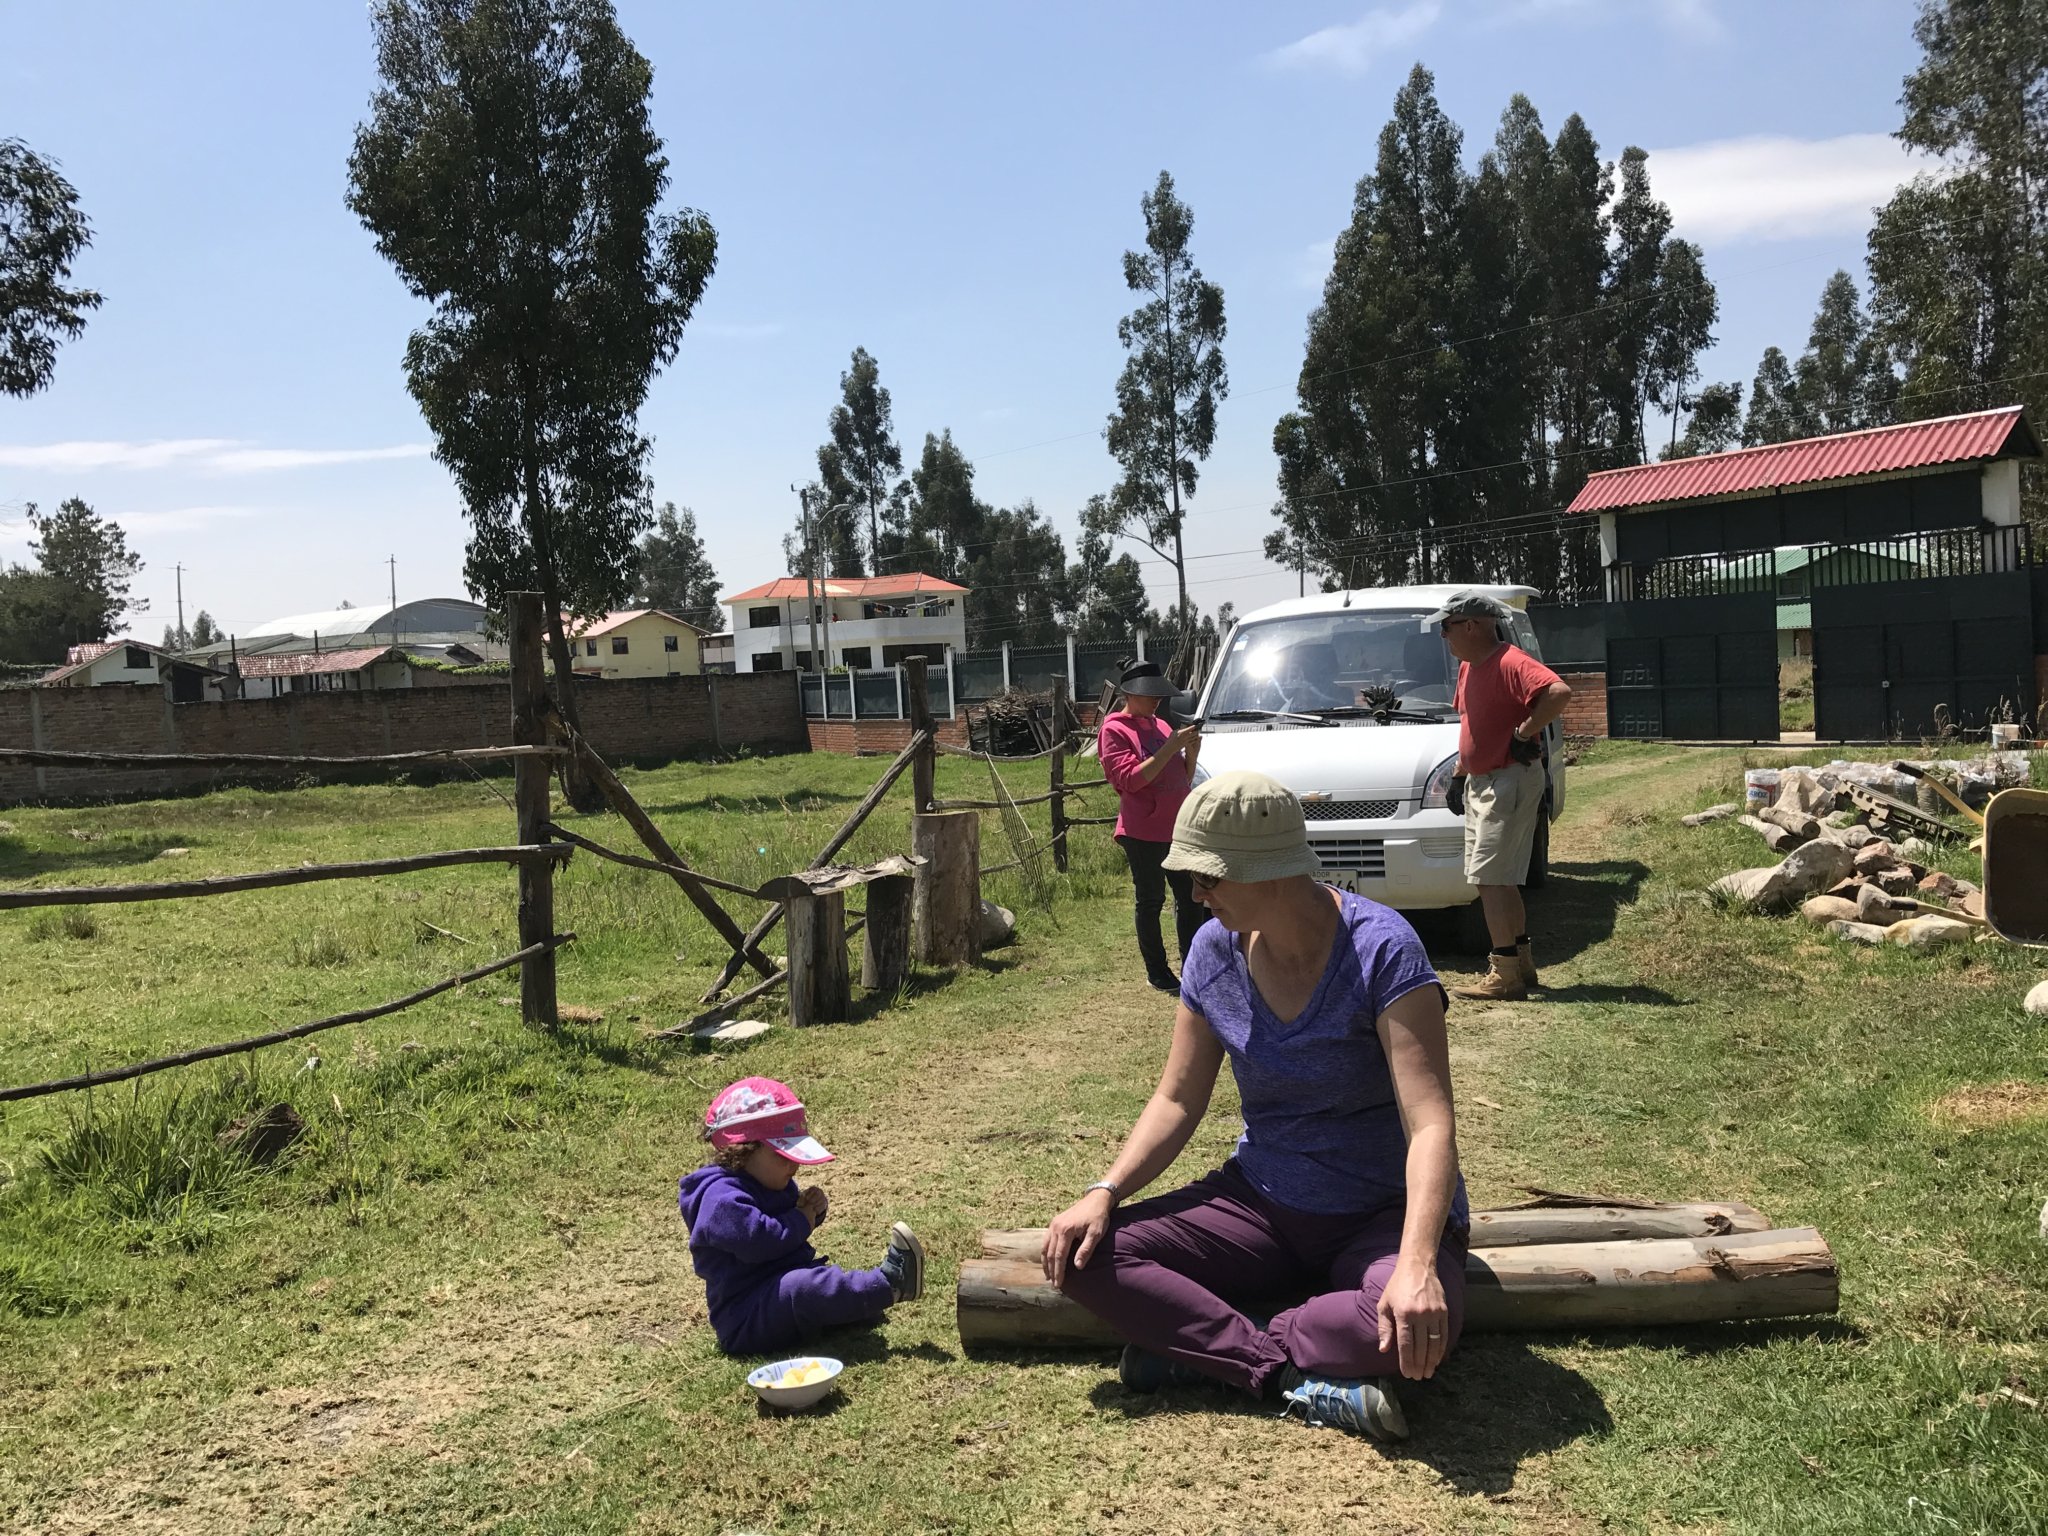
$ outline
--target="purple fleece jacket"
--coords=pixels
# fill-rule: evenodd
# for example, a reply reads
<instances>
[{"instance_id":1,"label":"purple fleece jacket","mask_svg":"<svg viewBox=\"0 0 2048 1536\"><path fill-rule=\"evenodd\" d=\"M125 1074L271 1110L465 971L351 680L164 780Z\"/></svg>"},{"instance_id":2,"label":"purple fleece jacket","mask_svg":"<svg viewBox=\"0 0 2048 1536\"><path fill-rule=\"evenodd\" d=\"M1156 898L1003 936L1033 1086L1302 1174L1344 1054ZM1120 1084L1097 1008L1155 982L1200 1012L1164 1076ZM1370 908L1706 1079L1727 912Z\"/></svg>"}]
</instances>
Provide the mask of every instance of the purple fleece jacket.
<instances>
[{"instance_id":1,"label":"purple fleece jacket","mask_svg":"<svg viewBox=\"0 0 2048 1536\"><path fill-rule=\"evenodd\" d=\"M715 1327L755 1289L789 1271L820 1262L809 1241L813 1226L797 1205L799 1191L794 1180L779 1190L770 1190L746 1173L713 1166L702 1167L683 1177L679 1191L679 1210L689 1229L689 1243L695 1272L705 1281L708 1309Z\"/></svg>"}]
</instances>

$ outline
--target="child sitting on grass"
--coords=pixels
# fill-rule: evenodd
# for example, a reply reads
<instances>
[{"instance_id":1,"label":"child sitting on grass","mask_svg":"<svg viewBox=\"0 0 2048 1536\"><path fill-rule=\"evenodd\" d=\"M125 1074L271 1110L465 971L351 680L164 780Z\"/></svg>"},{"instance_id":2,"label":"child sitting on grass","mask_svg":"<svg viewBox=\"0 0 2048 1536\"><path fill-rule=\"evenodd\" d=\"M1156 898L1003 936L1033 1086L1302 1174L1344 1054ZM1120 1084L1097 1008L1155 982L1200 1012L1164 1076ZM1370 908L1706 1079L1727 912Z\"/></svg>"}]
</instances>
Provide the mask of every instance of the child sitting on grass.
<instances>
[{"instance_id":1,"label":"child sitting on grass","mask_svg":"<svg viewBox=\"0 0 2048 1536\"><path fill-rule=\"evenodd\" d=\"M808 1239L825 1219L829 1203L821 1188L796 1188L796 1170L835 1159L808 1131L804 1107L789 1087L772 1079L751 1076L720 1090L705 1113L703 1136L713 1145L712 1162L681 1179L679 1199L695 1270L705 1282L710 1320L721 1348L730 1354L776 1353L796 1346L827 1327L878 1321L892 1304L922 1297L925 1260L923 1247L906 1223L895 1222L879 1267L849 1272L819 1259Z\"/></svg>"}]
</instances>

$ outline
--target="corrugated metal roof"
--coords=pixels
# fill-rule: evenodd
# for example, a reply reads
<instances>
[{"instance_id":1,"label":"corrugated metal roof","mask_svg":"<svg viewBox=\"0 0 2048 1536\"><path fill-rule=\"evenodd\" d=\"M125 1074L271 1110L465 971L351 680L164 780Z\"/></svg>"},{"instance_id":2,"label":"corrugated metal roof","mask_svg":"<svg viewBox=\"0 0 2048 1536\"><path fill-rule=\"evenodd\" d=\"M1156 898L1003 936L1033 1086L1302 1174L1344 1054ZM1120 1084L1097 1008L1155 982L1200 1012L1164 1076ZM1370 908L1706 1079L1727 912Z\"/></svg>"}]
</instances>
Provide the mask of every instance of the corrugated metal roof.
<instances>
[{"instance_id":1,"label":"corrugated metal roof","mask_svg":"<svg viewBox=\"0 0 2048 1536\"><path fill-rule=\"evenodd\" d=\"M337 650L320 653L262 654L241 657L238 664L243 677L271 677L353 672L385 659L402 659L402 654L388 647Z\"/></svg>"},{"instance_id":2,"label":"corrugated metal roof","mask_svg":"<svg viewBox=\"0 0 2048 1536\"><path fill-rule=\"evenodd\" d=\"M824 596L871 598L901 597L927 593L964 593L969 589L924 573L913 572L900 575L865 578L828 578L821 584ZM788 575L720 600L727 605L741 602L804 598L807 594L806 579Z\"/></svg>"},{"instance_id":3,"label":"corrugated metal roof","mask_svg":"<svg viewBox=\"0 0 2048 1536\"><path fill-rule=\"evenodd\" d=\"M1809 601L1781 602L1777 605L1777 616L1776 627L1780 630L1806 630L1812 628L1811 605Z\"/></svg>"},{"instance_id":4,"label":"corrugated metal roof","mask_svg":"<svg viewBox=\"0 0 2048 1536\"><path fill-rule=\"evenodd\" d=\"M2018 405L1981 412L1599 472L1591 476L1567 510L1573 513L1611 511L1956 463L1967 463L2014 456L2038 457L2041 450Z\"/></svg>"}]
</instances>

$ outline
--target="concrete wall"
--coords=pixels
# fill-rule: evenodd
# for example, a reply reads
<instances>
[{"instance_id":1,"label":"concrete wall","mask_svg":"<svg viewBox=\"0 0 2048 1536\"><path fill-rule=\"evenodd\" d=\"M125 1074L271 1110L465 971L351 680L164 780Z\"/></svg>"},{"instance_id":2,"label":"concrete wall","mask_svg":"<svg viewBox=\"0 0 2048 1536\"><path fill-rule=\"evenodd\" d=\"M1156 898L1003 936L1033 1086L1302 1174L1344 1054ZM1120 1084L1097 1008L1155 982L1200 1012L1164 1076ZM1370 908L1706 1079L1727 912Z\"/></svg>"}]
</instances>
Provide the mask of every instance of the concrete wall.
<instances>
[{"instance_id":1,"label":"concrete wall","mask_svg":"<svg viewBox=\"0 0 2048 1536\"><path fill-rule=\"evenodd\" d=\"M510 683L487 680L470 686L290 695L275 699L172 704L157 691L125 688L7 690L0 693L0 745L54 750L155 753L169 752L350 755L504 745L510 742ZM792 673L662 678L582 683L576 694L586 730L597 749L611 759L672 759L730 753L743 746L759 752L802 751L809 744ZM137 797L253 776L246 770L37 768L0 762L0 804L46 798Z\"/></svg>"}]
</instances>

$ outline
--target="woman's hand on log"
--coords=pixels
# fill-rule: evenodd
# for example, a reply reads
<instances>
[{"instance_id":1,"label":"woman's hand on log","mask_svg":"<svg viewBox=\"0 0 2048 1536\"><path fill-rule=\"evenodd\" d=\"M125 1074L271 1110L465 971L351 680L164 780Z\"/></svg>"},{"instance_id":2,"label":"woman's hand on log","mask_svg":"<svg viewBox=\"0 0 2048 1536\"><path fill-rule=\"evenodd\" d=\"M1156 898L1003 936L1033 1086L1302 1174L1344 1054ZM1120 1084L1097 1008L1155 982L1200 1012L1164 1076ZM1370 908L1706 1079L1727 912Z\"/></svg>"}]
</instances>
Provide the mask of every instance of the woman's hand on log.
<instances>
[{"instance_id":1,"label":"woman's hand on log","mask_svg":"<svg viewBox=\"0 0 2048 1536\"><path fill-rule=\"evenodd\" d=\"M1381 1295L1378 1306L1379 1345L1382 1351L1395 1350L1401 1375L1414 1380L1428 1379L1443 1362L1448 1350L1448 1309L1440 1280L1432 1263L1411 1264L1401 1260Z\"/></svg>"},{"instance_id":2,"label":"woman's hand on log","mask_svg":"<svg viewBox=\"0 0 2048 1536\"><path fill-rule=\"evenodd\" d=\"M1049 1223L1042 1250L1042 1263L1045 1276L1057 1287L1063 1286L1070 1262L1075 1268L1085 1268L1106 1230L1115 1203L1108 1190L1092 1190Z\"/></svg>"}]
</instances>

